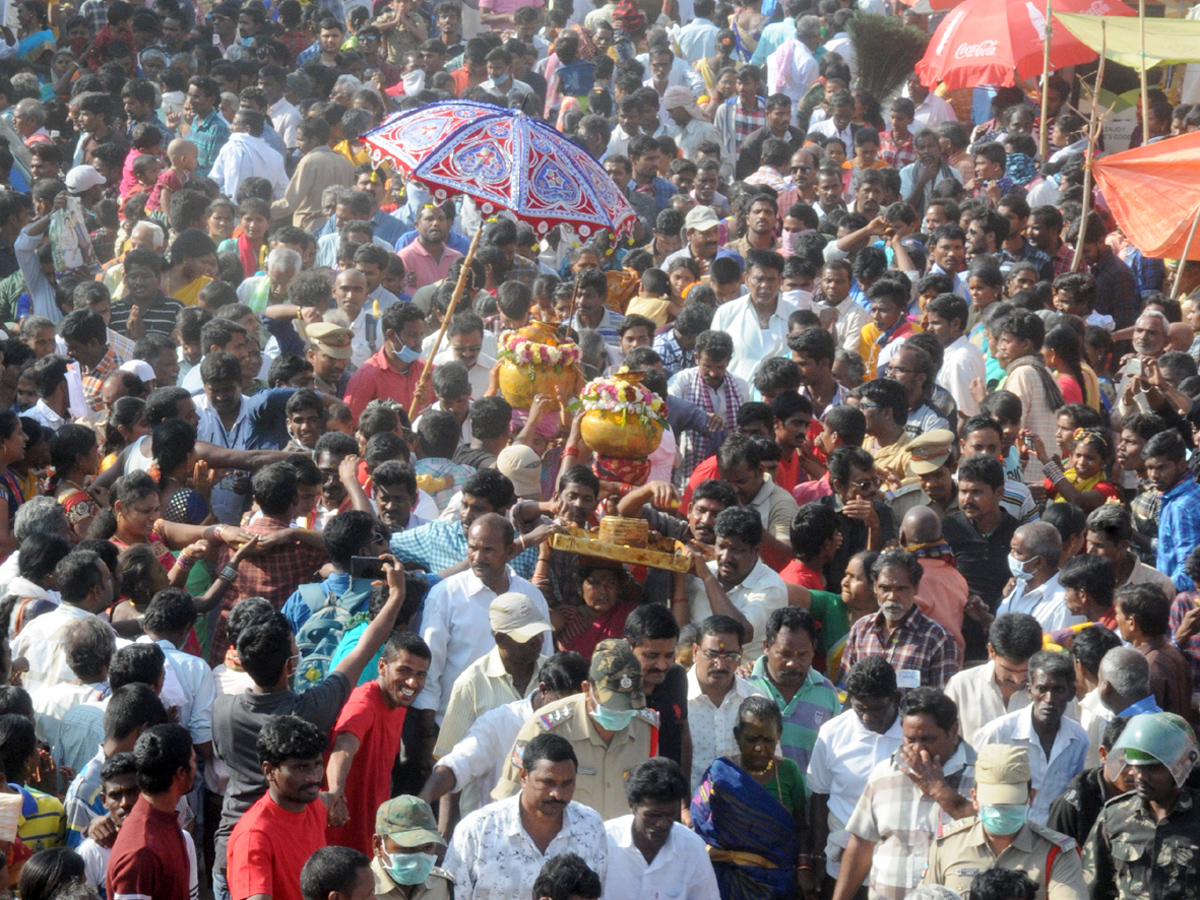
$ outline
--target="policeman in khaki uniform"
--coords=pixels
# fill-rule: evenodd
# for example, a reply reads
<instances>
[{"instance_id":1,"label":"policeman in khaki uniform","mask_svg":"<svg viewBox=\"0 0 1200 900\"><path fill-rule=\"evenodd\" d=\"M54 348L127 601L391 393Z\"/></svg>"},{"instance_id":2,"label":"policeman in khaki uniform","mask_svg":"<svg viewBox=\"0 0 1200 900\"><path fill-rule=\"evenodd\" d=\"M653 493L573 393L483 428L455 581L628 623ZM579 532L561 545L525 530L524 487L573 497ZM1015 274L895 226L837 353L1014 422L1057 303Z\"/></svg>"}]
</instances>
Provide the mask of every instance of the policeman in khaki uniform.
<instances>
[{"instance_id":1,"label":"policeman in khaki uniform","mask_svg":"<svg viewBox=\"0 0 1200 900\"><path fill-rule=\"evenodd\" d=\"M1200 756L1194 732L1182 717L1169 713L1150 713L1133 716L1108 756L1105 766L1115 773L1129 767L1135 790L1107 801L1085 845L1084 858L1090 900L1189 900L1200 897L1200 792L1184 784Z\"/></svg>"},{"instance_id":2,"label":"policeman in khaki uniform","mask_svg":"<svg viewBox=\"0 0 1200 900\"><path fill-rule=\"evenodd\" d=\"M944 466L949 458L956 434L946 429L934 429L912 439L905 448L910 457L906 467L908 475L900 485L888 491L887 496L897 531L905 514L914 507L930 505L931 501L921 486L920 476L931 473Z\"/></svg>"},{"instance_id":3,"label":"policeman in khaki uniform","mask_svg":"<svg viewBox=\"0 0 1200 900\"><path fill-rule=\"evenodd\" d=\"M624 784L631 770L657 753L658 714L647 708L642 685L642 668L629 645L624 639L607 639L598 644L591 660L589 679L583 683L583 692L552 703L544 707L521 728L499 782L491 795L496 801L520 792L519 774L525 746L536 735L547 732L561 735L571 743L578 760L574 800L593 808L606 820L628 814Z\"/></svg>"},{"instance_id":4,"label":"policeman in khaki uniform","mask_svg":"<svg viewBox=\"0 0 1200 900\"><path fill-rule=\"evenodd\" d=\"M451 873L434 865L439 854L446 850L446 842L438 832L436 820L428 803L414 796L401 795L387 801L378 808L370 869L374 878L374 893L376 900L452 900L454 879Z\"/></svg>"},{"instance_id":5,"label":"policeman in khaki uniform","mask_svg":"<svg viewBox=\"0 0 1200 900\"><path fill-rule=\"evenodd\" d=\"M966 897L974 876L995 867L1021 871L1038 884L1038 900L1086 900L1087 893L1077 844L1074 839L1027 820L1030 798L1031 771L1026 748L1000 744L989 744L979 747L975 770L975 788L972 793L977 815L942 827L930 851L928 864L922 884L942 884Z\"/></svg>"}]
</instances>

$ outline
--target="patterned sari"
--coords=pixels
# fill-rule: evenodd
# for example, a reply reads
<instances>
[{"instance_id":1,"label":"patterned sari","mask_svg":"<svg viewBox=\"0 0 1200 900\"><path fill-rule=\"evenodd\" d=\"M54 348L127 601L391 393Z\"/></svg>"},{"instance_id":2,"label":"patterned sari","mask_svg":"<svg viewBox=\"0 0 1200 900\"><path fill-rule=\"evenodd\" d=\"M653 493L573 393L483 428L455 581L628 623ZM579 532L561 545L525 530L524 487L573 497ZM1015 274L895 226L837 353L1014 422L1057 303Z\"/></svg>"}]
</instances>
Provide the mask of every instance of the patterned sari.
<instances>
[{"instance_id":1,"label":"patterned sari","mask_svg":"<svg viewBox=\"0 0 1200 900\"><path fill-rule=\"evenodd\" d=\"M746 772L723 756L710 764L691 803L692 828L705 841L716 874L721 900L795 900L797 893L794 865L797 849L796 826L792 814Z\"/></svg>"}]
</instances>

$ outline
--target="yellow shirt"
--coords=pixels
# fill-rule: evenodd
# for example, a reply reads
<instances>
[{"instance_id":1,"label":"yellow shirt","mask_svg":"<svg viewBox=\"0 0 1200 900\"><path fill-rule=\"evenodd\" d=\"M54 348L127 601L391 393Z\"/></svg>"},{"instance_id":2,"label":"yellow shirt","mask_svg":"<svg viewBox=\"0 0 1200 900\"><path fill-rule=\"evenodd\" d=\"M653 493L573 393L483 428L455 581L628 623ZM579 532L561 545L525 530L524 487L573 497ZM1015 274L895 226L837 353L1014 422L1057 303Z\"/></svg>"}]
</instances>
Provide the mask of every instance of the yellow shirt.
<instances>
[{"instance_id":1,"label":"yellow shirt","mask_svg":"<svg viewBox=\"0 0 1200 900\"><path fill-rule=\"evenodd\" d=\"M174 292L173 298L177 300L186 306L194 306L198 305L198 294L205 286L213 280L210 276L201 275L188 284Z\"/></svg>"}]
</instances>

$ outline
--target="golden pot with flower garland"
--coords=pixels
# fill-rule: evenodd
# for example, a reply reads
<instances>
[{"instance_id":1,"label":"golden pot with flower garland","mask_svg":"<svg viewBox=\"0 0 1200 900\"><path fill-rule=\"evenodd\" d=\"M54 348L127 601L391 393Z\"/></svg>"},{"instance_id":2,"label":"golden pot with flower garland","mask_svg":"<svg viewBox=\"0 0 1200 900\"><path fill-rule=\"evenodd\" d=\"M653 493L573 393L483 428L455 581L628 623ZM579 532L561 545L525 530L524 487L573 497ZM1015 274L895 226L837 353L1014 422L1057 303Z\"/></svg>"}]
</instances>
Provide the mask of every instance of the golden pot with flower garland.
<instances>
[{"instance_id":1,"label":"golden pot with flower garland","mask_svg":"<svg viewBox=\"0 0 1200 900\"><path fill-rule=\"evenodd\" d=\"M559 391L568 396L574 395L582 378L579 366L581 352L575 343L557 340L555 326L549 323L534 321L521 329L503 333L499 339L501 363L498 374L499 389L505 400L515 409L529 410L536 395L545 394L555 399L551 408L557 409Z\"/></svg>"},{"instance_id":2,"label":"golden pot with flower garland","mask_svg":"<svg viewBox=\"0 0 1200 900\"><path fill-rule=\"evenodd\" d=\"M598 456L629 460L649 457L659 446L667 422L665 405L659 397L641 384L642 376L622 369L612 376L594 379L584 387L580 397L584 410L580 425L582 439Z\"/></svg>"}]
</instances>

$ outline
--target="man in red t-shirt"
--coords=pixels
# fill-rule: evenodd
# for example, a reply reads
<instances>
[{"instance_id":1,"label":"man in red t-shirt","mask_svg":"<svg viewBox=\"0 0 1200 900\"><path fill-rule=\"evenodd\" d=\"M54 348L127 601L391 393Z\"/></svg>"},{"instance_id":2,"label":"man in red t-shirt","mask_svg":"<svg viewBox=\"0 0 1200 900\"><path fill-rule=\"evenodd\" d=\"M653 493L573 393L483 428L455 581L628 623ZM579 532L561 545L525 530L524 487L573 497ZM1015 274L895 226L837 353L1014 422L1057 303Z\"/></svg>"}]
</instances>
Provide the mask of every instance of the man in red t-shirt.
<instances>
[{"instance_id":1,"label":"man in red t-shirt","mask_svg":"<svg viewBox=\"0 0 1200 900\"><path fill-rule=\"evenodd\" d=\"M406 711L424 686L431 658L430 649L423 639L411 632L399 632L392 636L381 651L377 678L356 688L343 708L333 731L334 743L327 767L329 822L326 835L328 844L351 847L369 855L373 852L376 810L390 797L391 774L399 747Z\"/></svg>"},{"instance_id":2,"label":"man in red t-shirt","mask_svg":"<svg viewBox=\"0 0 1200 900\"><path fill-rule=\"evenodd\" d=\"M842 536L838 529L838 516L830 507L810 502L800 508L790 525L790 541L797 558L792 560L779 574L785 581L814 590L827 590L823 570L833 558L841 544ZM840 590L840 586L836 585L827 588L834 591Z\"/></svg>"},{"instance_id":3,"label":"man in red t-shirt","mask_svg":"<svg viewBox=\"0 0 1200 900\"><path fill-rule=\"evenodd\" d=\"M324 752L328 746L328 738L313 724L295 715L271 717L259 733L255 744L269 789L237 822L228 841L226 878L232 900L246 900L251 897L273 900L302 900L300 874L305 862L319 849L325 846L326 807L320 800Z\"/></svg>"},{"instance_id":4,"label":"man in red t-shirt","mask_svg":"<svg viewBox=\"0 0 1200 900\"><path fill-rule=\"evenodd\" d=\"M148 897L158 900L189 900L190 863L183 834L176 813L177 804L193 787L196 771L195 755L190 734L181 725L165 724L146 729L138 738L134 750L140 796L118 831L110 858L106 882L107 896L114 899Z\"/></svg>"}]
</instances>

